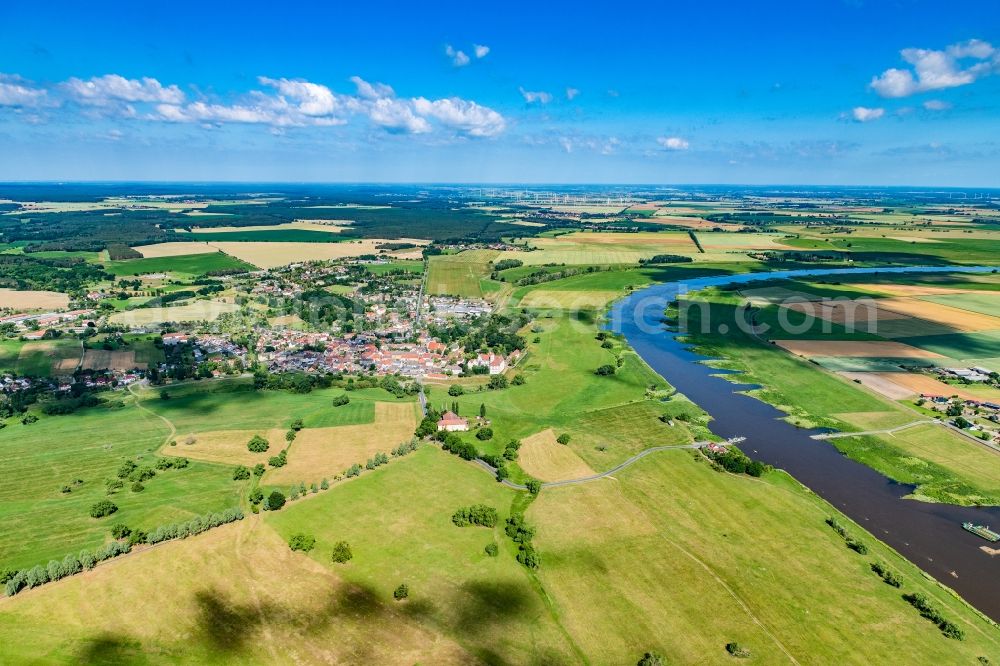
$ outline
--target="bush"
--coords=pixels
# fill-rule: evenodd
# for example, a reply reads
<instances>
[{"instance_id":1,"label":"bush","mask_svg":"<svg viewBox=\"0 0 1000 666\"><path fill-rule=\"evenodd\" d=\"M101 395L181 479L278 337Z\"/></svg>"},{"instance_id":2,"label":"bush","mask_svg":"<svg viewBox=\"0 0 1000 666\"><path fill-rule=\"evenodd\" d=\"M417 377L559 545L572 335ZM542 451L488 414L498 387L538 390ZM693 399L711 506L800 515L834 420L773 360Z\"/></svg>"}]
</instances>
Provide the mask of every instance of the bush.
<instances>
[{"instance_id":1,"label":"bush","mask_svg":"<svg viewBox=\"0 0 1000 666\"><path fill-rule=\"evenodd\" d=\"M599 376L609 376L615 374L615 367L608 364L604 364L599 367L595 370L595 374Z\"/></svg>"},{"instance_id":2,"label":"bush","mask_svg":"<svg viewBox=\"0 0 1000 666\"><path fill-rule=\"evenodd\" d=\"M333 398L332 406L337 407L344 406L350 403L350 398L346 394Z\"/></svg>"},{"instance_id":3,"label":"bush","mask_svg":"<svg viewBox=\"0 0 1000 666\"><path fill-rule=\"evenodd\" d=\"M666 666L666 662L662 656L657 653L650 652L646 652L642 658L637 662L637 666Z\"/></svg>"},{"instance_id":4,"label":"bush","mask_svg":"<svg viewBox=\"0 0 1000 666\"><path fill-rule=\"evenodd\" d=\"M495 557L498 555L499 551L498 545L495 543L490 543L485 547L485 551L487 555L491 557Z\"/></svg>"},{"instance_id":5,"label":"bush","mask_svg":"<svg viewBox=\"0 0 1000 666\"><path fill-rule=\"evenodd\" d=\"M476 504L471 506L458 509L452 516L452 522L457 526L477 525L490 528L495 527L498 521L498 514L495 508L481 504Z\"/></svg>"},{"instance_id":6,"label":"bush","mask_svg":"<svg viewBox=\"0 0 1000 666\"><path fill-rule=\"evenodd\" d=\"M290 425L290 429L296 431L302 430L304 427L304 421L300 418L295 418Z\"/></svg>"},{"instance_id":7,"label":"bush","mask_svg":"<svg viewBox=\"0 0 1000 666\"><path fill-rule=\"evenodd\" d=\"M331 557L332 561L336 563L345 563L351 560L353 556L350 546L346 541L340 541L334 545Z\"/></svg>"},{"instance_id":8,"label":"bush","mask_svg":"<svg viewBox=\"0 0 1000 666\"><path fill-rule=\"evenodd\" d=\"M133 471L137 469L137 464L130 460L125 460L120 466L117 472L117 477L123 479L129 477Z\"/></svg>"},{"instance_id":9,"label":"bush","mask_svg":"<svg viewBox=\"0 0 1000 666\"><path fill-rule=\"evenodd\" d=\"M289 540L289 547L294 551L308 552L314 549L316 540L312 535L299 533L292 536Z\"/></svg>"},{"instance_id":10,"label":"bush","mask_svg":"<svg viewBox=\"0 0 1000 666\"><path fill-rule=\"evenodd\" d=\"M145 487L141 482L137 481L130 486L131 491L136 493L144 491Z\"/></svg>"},{"instance_id":11,"label":"bush","mask_svg":"<svg viewBox=\"0 0 1000 666\"><path fill-rule=\"evenodd\" d=\"M493 430L489 427L485 427L480 429L476 433L476 438L482 441L486 441L492 439L493 435Z\"/></svg>"},{"instance_id":12,"label":"bush","mask_svg":"<svg viewBox=\"0 0 1000 666\"><path fill-rule=\"evenodd\" d=\"M256 488L249 494L248 499L251 504L256 506L262 502L264 498L263 492L260 488Z\"/></svg>"},{"instance_id":13,"label":"bush","mask_svg":"<svg viewBox=\"0 0 1000 666\"><path fill-rule=\"evenodd\" d=\"M407 584L401 583L394 591L393 596L396 601L401 601L407 598L409 592Z\"/></svg>"},{"instance_id":14,"label":"bush","mask_svg":"<svg viewBox=\"0 0 1000 666\"><path fill-rule=\"evenodd\" d=\"M531 495L538 495L540 492L542 486L540 481L536 479L529 479L524 483L527 489Z\"/></svg>"},{"instance_id":15,"label":"bush","mask_svg":"<svg viewBox=\"0 0 1000 666\"><path fill-rule=\"evenodd\" d=\"M853 538L848 538L846 543L848 547L853 550L862 555L866 555L868 552L867 546L863 543Z\"/></svg>"},{"instance_id":16,"label":"bush","mask_svg":"<svg viewBox=\"0 0 1000 666\"><path fill-rule=\"evenodd\" d=\"M456 384L450 386L448 390L448 395L455 397L460 396L464 394L464 390L462 386Z\"/></svg>"},{"instance_id":17,"label":"bush","mask_svg":"<svg viewBox=\"0 0 1000 666\"><path fill-rule=\"evenodd\" d=\"M268 463L271 467L278 468L285 466L287 463L287 450L282 450L277 456L273 456L269 458Z\"/></svg>"},{"instance_id":18,"label":"bush","mask_svg":"<svg viewBox=\"0 0 1000 666\"><path fill-rule=\"evenodd\" d=\"M520 386L525 384L525 380L523 375L518 374L513 377L511 384L514 386Z\"/></svg>"},{"instance_id":19,"label":"bush","mask_svg":"<svg viewBox=\"0 0 1000 666\"><path fill-rule=\"evenodd\" d=\"M286 497L279 491L272 491L266 501L266 509L274 511L279 510L286 504Z\"/></svg>"},{"instance_id":20,"label":"bush","mask_svg":"<svg viewBox=\"0 0 1000 666\"><path fill-rule=\"evenodd\" d=\"M239 465L234 468L232 478L237 481L250 479L251 475L250 469L243 465Z\"/></svg>"},{"instance_id":21,"label":"bush","mask_svg":"<svg viewBox=\"0 0 1000 666\"><path fill-rule=\"evenodd\" d=\"M108 516L116 512L119 508L114 503L108 500L101 500L90 507L90 516L94 518L100 518Z\"/></svg>"},{"instance_id":22,"label":"bush","mask_svg":"<svg viewBox=\"0 0 1000 666\"><path fill-rule=\"evenodd\" d=\"M564 433L559 435L556 441L560 444L565 445L569 443L571 438L569 434Z\"/></svg>"},{"instance_id":23,"label":"bush","mask_svg":"<svg viewBox=\"0 0 1000 666\"><path fill-rule=\"evenodd\" d=\"M261 463L257 463L254 467L252 471L253 475L258 478L262 477L266 470L264 465Z\"/></svg>"},{"instance_id":24,"label":"bush","mask_svg":"<svg viewBox=\"0 0 1000 666\"><path fill-rule=\"evenodd\" d=\"M249 441L247 445L248 450L255 453L261 453L266 452L269 448L269 442L264 438L259 435L254 435Z\"/></svg>"},{"instance_id":25,"label":"bush","mask_svg":"<svg viewBox=\"0 0 1000 666\"><path fill-rule=\"evenodd\" d=\"M123 539L127 537L131 534L132 530L123 523L118 523L113 525L111 529L111 534L114 539L118 540Z\"/></svg>"},{"instance_id":26,"label":"bush","mask_svg":"<svg viewBox=\"0 0 1000 666\"><path fill-rule=\"evenodd\" d=\"M734 642L729 642L725 647L726 651L731 655L736 657L745 658L750 656L750 652L746 649L741 647L738 643Z\"/></svg>"},{"instance_id":27,"label":"bush","mask_svg":"<svg viewBox=\"0 0 1000 666\"><path fill-rule=\"evenodd\" d=\"M508 382L504 375L492 375L487 385L488 390L498 390L507 388Z\"/></svg>"},{"instance_id":28,"label":"bush","mask_svg":"<svg viewBox=\"0 0 1000 666\"><path fill-rule=\"evenodd\" d=\"M885 583L897 588L901 587L902 581L900 577L894 572L888 569L886 565L878 562L871 563L871 569L883 579Z\"/></svg>"}]
</instances>

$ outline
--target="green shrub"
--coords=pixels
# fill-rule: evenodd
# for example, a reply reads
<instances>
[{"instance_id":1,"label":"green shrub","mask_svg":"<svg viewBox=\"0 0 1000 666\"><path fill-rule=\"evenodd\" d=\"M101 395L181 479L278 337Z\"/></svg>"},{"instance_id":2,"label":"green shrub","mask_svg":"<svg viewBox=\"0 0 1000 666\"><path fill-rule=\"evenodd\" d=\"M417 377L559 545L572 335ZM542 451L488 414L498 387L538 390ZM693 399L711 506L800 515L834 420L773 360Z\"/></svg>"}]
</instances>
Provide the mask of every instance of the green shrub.
<instances>
[{"instance_id":1,"label":"green shrub","mask_svg":"<svg viewBox=\"0 0 1000 666\"><path fill-rule=\"evenodd\" d=\"M489 427L485 427L480 429L476 433L476 438L482 441L486 441L492 439L493 435L493 430Z\"/></svg>"},{"instance_id":2,"label":"green shrub","mask_svg":"<svg viewBox=\"0 0 1000 666\"><path fill-rule=\"evenodd\" d=\"M232 478L237 481L250 479L251 475L251 471L247 466L239 465L234 468Z\"/></svg>"},{"instance_id":3,"label":"green shrub","mask_svg":"<svg viewBox=\"0 0 1000 666\"><path fill-rule=\"evenodd\" d=\"M495 557L498 555L499 551L498 545L495 543L490 543L485 547L485 551L487 555L491 557Z\"/></svg>"},{"instance_id":4,"label":"green shrub","mask_svg":"<svg viewBox=\"0 0 1000 666\"><path fill-rule=\"evenodd\" d=\"M118 523L113 525L111 529L111 534L113 538L117 540L126 538L131 534L132 530L123 523Z\"/></svg>"},{"instance_id":5,"label":"green shrub","mask_svg":"<svg viewBox=\"0 0 1000 666\"><path fill-rule=\"evenodd\" d=\"M350 403L350 398L345 394L337 397L333 399L332 404L335 408L336 407L344 406Z\"/></svg>"},{"instance_id":6,"label":"green shrub","mask_svg":"<svg viewBox=\"0 0 1000 666\"><path fill-rule=\"evenodd\" d=\"M116 512L119 508L114 503L108 500L101 500L90 507L90 516L94 518L100 518L108 516Z\"/></svg>"},{"instance_id":7,"label":"green shrub","mask_svg":"<svg viewBox=\"0 0 1000 666\"><path fill-rule=\"evenodd\" d=\"M529 479L525 481L525 485L530 494L534 495L538 495L540 491L542 486L540 481L536 479Z\"/></svg>"},{"instance_id":8,"label":"green shrub","mask_svg":"<svg viewBox=\"0 0 1000 666\"><path fill-rule=\"evenodd\" d=\"M564 433L559 435L556 441L560 444L567 445L570 441L571 437L568 433Z\"/></svg>"},{"instance_id":9,"label":"green shrub","mask_svg":"<svg viewBox=\"0 0 1000 666\"><path fill-rule=\"evenodd\" d=\"M394 591L393 596L395 600L400 601L408 598L409 591L406 583L401 583Z\"/></svg>"},{"instance_id":10,"label":"green shrub","mask_svg":"<svg viewBox=\"0 0 1000 666\"><path fill-rule=\"evenodd\" d=\"M334 545L331 557L332 561L336 563L345 563L351 560L353 556L350 546L347 541L340 541Z\"/></svg>"},{"instance_id":11,"label":"green shrub","mask_svg":"<svg viewBox=\"0 0 1000 666\"><path fill-rule=\"evenodd\" d=\"M599 367L595 370L595 374L599 376L610 376L615 374L615 367L608 364L604 364Z\"/></svg>"},{"instance_id":12,"label":"green shrub","mask_svg":"<svg viewBox=\"0 0 1000 666\"><path fill-rule=\"evenodd\" d=\"M266 452L269 448L269 442L264 438L259 435L255 435L248 441L247 447L250 452L261 453Z\"/></svg>"},{"instance_id":13,"label":"green shrub","mask_svg":"<svg viewBox=\"0 0 1000 666\"><path fill-rule=\"evenodd\" d=\"M464 388L460 385L454 384L449 387L448 392L449 395L455 397L460 396L464 394Z\"/></svg>"},{"instance_id":14,"label":"green shrub","mask_svg":"<svg viewBox=\"0 0 1000 666\"><path fill-rule=\"evenodd\" d=\"M666 662L662 656L657 653L651 652L646 652L642 658L637 662L637 666L666 666Z\"/></svg>"},{"instance_id":15,"label":"green shrub","mask_svg":"<svg viewBox=\"0 0 1000 666\"><path fill-rule=\"evenodd\" d=\"M289 547L294 551L308 552L314 549L316 540L312 535L300 533L293 535L289 540Z\"/></svg>"}]
</instances>

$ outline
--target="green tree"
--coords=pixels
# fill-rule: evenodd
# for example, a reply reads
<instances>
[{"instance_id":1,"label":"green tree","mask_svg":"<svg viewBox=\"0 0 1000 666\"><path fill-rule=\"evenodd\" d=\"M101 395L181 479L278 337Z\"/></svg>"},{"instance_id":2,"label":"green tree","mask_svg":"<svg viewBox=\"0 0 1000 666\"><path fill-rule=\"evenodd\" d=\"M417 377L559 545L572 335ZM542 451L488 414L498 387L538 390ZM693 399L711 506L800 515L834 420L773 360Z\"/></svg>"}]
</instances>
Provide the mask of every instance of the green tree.
<instances>
[{"instance_id":1,"label":"green tree","mask_svg":"<svg viewBox=\"0 0 1000 666\"><path fill-rule=\"evenodd\" d=\"M269 448L269 442L264 438L259 435L255 435L248 441L247 447L250 452L261 453L266 452Z\"/></svg>"},{"instance_id":2,"label":"green tree","mask_svg":"<svg viewBox=\"0 0 1000 666\"><path fill-rule=\"evenodd\" d=\"M454 384L449 387L448 392L449 395L455 397L460 396L464 394L464 390L462 386L457 384Z\"/></svg>"},{"instance_id":3,"label":"green tree","mask_svg":"<svg viewBox=\"0 0 1000 666\"><path fill-rule=\"evenodd\" d=\"M279 491L276 490L271 492L267 499L266 507L271 511L280 510L286 502L285 496Z\"/></svg>"},{"instance_id":4,"label":"green tree","mask_svg":"<svg viewBox=\"0 0 1000 666\"><path fill-rule=\"evenodd\" d=\"M109 500L101 500L91 506L89 513L94 518L100 518L105 517L114 513L119 509L114 503Z\"/></svg>"},{"instance_id":5,"label":"green tree","mask_svg":"<svg viewBox=\"0 0 1000 666\"><path fill-rule=\"evenodd\" d=\"M408 585L405 583L401 583L394 591L393 596L396 601L400 601L404 600L408 598L409 592Z\"/></svg>"}]
</instances>

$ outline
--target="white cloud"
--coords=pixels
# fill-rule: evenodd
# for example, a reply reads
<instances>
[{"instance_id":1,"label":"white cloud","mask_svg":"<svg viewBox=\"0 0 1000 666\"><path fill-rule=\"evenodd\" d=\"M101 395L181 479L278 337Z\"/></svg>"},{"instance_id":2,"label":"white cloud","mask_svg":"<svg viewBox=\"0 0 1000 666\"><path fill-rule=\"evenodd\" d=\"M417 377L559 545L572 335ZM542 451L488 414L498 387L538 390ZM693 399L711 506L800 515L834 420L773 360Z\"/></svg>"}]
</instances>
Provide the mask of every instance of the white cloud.
<instances>
[{"instance_id":1,"label":"white cloud","mask_svg":"<svg viewBox=\"0 0 1000 666\"><path fill-rule=\"evenodd\" d=\"M462 67L468 65L470 61L469 56L462 51L454 49L450 44L445 46L445 54L452 60L452 64L456 67Z\"/></svg>"},{"instance_id":2,"label":"white cloud","mask_svg":"<svg viewBox=\"0 0 1000 666\"><path fill-rule=\"evenodd\" d=\"M42 106L47 102L48 94L46 90L36 87L17 76L0 74L0 106L23 107L31 107Z\"/></svg>"},{"instance_id":3,"label":"white cloud","mask_svg":"<svg viewBox=\"0 0 1000 666\"><path fill-rule=\"evenodd\" d=\"M491 49L488 46L475 44L473 46L473 50L476 58L479 59L483 58L489 54Z\"/></svg>"},{"instance_id":4,"label":"white cloud","mask_svg":"<svg viewBox=\"0 0 1000 666\"><path fill-rule=\"evenodd\" d=\"M581 93L578 89L571 87L567 87L565 91L566 98L571 101Z\"/></svg>"},{"instance_id":5,"label":"white cloud","mask_svg":"<svg viewBox=\"0 0 1000 666\"><path fill-rule=\"evenodd\" d=\"M338 97L326 86L302 80L278 79L273 79L261 76L257 78L260 84L274 88L283 96L298 102L297 110L305 116L329 116L341 110L343 106Z\"/></svg>"},{"instance_id":6,"label":"white cloud","mask_svg":"<svg viewBox=\"0 0 1000 666\"><path fill-rule=\"evenodd\" d=\"M672 151L681 151L686 150L691 146L688 140L675 136L669 137L659 137L656 142L665 149Z\"/></svg>"},{"instance_id":7,"label":"white cloud","mask_svg":"<svg viewBox=\"0 0 1000 666\"><path fill-rule=\"evenodd\" d=\"M352 76L349 80L355 84L359 96L366 99L377 99L383 97L391 97L396 95L392 87L382 83L370 83L366 81L358 76Z\"/></svg>"},{"instance_id":8,"label":"white cloud","mask_svg":"<svg viewBox=\"0 0 1000 666\"><path fill-rule=\"evenodd\" d=\"M872 108L859 106L852 109L851 114L855 121L863 123L877 120L883 117L885 113L885 108Z\"/></svg>"},{"instance_id":9,"label":"white cloud","mask_svg":"<svg viewBox=\"0 0 1000 666\"><path fill-rule=\"evenodd\" d=\"M85 81L74 77L67 80L63 85L68 94L78 102L99 106L103 106L118 102L134 102L180 104L185 100L185 95L176 85L164 86L155 78L145 77L141 79L128 79L116 74L101 75Z\"/></svg>"},{"instance_id":10,"label":"white cloud","mask_svg":"<svg viewBox=\"0 0 1000 666\"><path fill-rule=\"evenodd\" d=\"M416 112L423 116L434 118L443 125L467 135L477 137L491 137L499 134L506 128L506 122L502 115L494 110L474 102L465 100L455 97L431 101L421 97L413 101Z\"/></svg>"},{"instance_id":11,"label":"white cloud","mask_svg":"<svg viewBox=\"0 0 1000 666\"><path fill-rule=\"evenodd\" d=\"M890 68L872 79L870 87L882 97L893 98L904 97L927 91L951 88L969 84L984 76L1000 71L1000 52L987 42L975 39L951 45L944 50L909 48L901 50L900 54L904 61L911 65L913 69ZM965 67L961 61L970 59L978 61Z\"/></svg>"},{"instance_id":12,"label":"white cloud","mask_svg":"<svg viewBox=\"0 0 1000 666\"><path fill-rule=\"evenodd\" d=\"M950 109L953 106L948 102L935 99L934 99L923 102L923 108L932 111L941 111Z\"/></svg>"},{"instance_id":13,"label":"white cloud","mask_svg":"<svg viewBox=\"0 0 1000 666\"><path fill-rule=\"evenodd\" d=\"M430 124L426 119L415 114L412 105L406 101L385 97L373 101L368 109L367 114L371 121L390 132L399 133L420 134L430 132L432 128Z\"/></svg>"},{"instance_id":14,"label":"white cloud","mask_svg":"<svg viewBox=\"0 0 1000 666\"><path fill-rule=\"evenodd\" d=\"M519 90L526 103L530 104L534 103L547 104L552 100L552 96L550 93L543 91L530 91L526 90L522 87L519 87Z\"/></svg>"}]
</instances>

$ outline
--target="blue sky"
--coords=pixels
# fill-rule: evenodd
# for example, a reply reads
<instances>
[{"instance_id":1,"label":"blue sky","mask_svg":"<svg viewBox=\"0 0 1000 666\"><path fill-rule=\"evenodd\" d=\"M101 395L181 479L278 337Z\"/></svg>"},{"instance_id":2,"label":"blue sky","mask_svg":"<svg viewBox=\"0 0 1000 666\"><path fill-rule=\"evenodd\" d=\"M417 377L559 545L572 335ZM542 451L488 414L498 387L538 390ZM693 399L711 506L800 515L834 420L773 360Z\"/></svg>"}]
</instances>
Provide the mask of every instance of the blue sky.
<instances>
[{"instance_id":1,"label":"blue sky","mask_svg":"<svg viewBox=\"0 0 1000 666\"><path fill-rule=\"evenodd\" d=\"M87 180L100 179L171 180L885 184L1000 186L1000 10L994 2L847 1L652 3L438 3L400 7L390 3L30 2L7 0L0 7L0 180Z\"/></svg>"}]
</instances>

